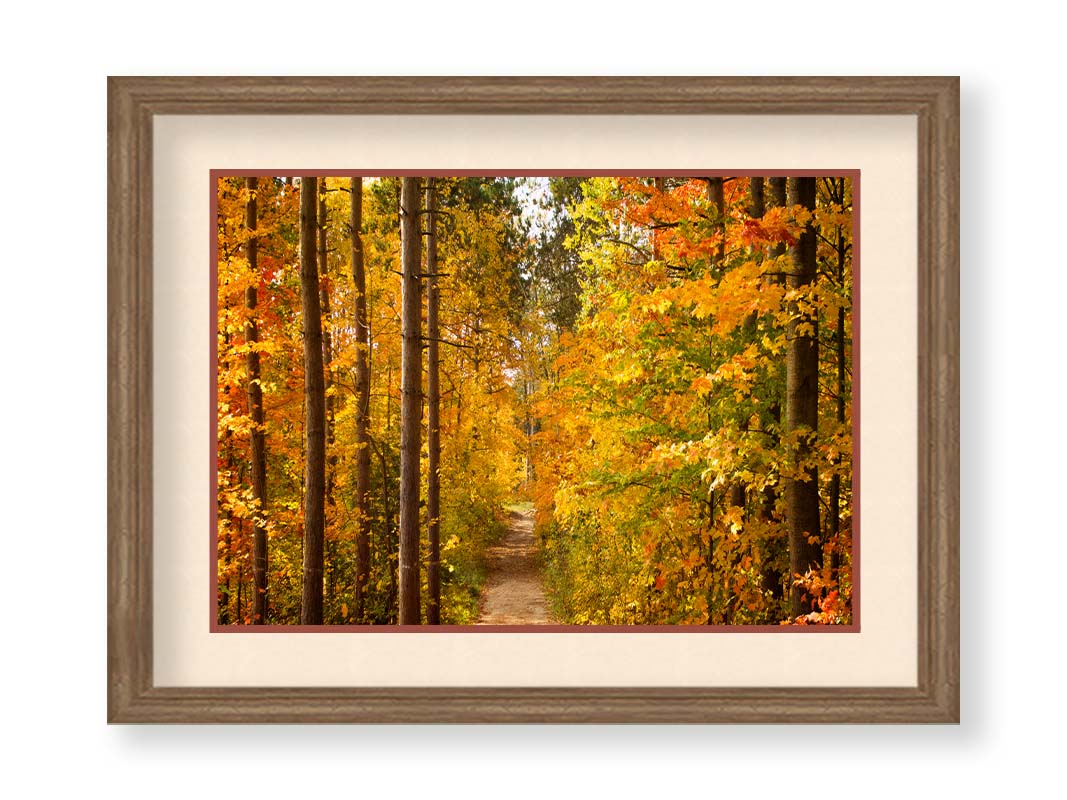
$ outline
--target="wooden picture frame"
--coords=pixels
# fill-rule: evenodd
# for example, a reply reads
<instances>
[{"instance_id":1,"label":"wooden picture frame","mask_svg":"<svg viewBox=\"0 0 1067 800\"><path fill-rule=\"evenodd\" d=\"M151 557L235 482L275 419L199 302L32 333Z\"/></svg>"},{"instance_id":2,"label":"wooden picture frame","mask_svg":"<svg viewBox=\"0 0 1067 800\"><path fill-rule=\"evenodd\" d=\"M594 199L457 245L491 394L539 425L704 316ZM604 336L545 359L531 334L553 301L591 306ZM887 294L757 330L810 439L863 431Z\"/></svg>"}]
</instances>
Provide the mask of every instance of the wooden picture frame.
<instances>
[{"instance_id":1,"label":"wooden picture frame","mask_svg":"<svg viewBox=\"0 0 1067 800\"><path fill-rule=\"evenodd\" d=\"M959 82L953 77L803 78L245 78L120 77L108 79L108 718L109 722L959 722ZM918 554L917 687L872 688L486 688L172 688L153 685L152 528L152 256L153 117L162 114L636 114L915 115L918 126Z\"/></svg>"}]
</instances>

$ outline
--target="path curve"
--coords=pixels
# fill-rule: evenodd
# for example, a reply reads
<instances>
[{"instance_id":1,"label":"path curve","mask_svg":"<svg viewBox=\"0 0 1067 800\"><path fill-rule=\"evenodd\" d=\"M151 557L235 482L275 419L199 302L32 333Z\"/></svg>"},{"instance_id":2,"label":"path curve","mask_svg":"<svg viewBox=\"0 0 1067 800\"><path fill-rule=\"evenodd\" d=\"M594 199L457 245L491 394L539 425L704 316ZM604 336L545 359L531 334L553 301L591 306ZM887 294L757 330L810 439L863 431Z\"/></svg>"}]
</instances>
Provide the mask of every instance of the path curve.
<instances>
[{"instance_id":1,"label":"path curve","mask_svg":"<svg viewBox=\"0 0 1067 800\"><path fill-rule=\"evenodd\" d=\"M553 622L543 590L537 556L537 545L533 531L533 512L512 510L510 514L508 528L501 541L488 550L488 576L482 596L479 625L547 625Z\"/></svg>"}]
</instances>

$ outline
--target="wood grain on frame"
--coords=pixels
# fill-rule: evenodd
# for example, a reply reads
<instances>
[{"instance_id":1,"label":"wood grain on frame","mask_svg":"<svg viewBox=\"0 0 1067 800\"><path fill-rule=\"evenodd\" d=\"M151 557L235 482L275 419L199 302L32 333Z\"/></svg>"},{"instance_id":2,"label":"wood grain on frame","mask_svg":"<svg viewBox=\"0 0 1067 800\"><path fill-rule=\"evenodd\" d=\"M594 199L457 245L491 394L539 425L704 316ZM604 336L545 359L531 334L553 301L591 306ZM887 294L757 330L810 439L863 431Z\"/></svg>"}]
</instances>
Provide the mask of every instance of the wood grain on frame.
<instances>
[{"instance_id":1,"label":"wood grain on frame","mask_svg":"<svg viewBox=\"0 0 1067 800\"><path fill-rule=\"evenodd\" d=\"M959 722L959 79L954 77L803 78L271 78L128 77L108 79L108 721L127 722ZM914 688L305 688L160 688L152 684L152 116L164 114L915 114L918 121L918 369L918 685Z\"/></svg>"}]
</instances>

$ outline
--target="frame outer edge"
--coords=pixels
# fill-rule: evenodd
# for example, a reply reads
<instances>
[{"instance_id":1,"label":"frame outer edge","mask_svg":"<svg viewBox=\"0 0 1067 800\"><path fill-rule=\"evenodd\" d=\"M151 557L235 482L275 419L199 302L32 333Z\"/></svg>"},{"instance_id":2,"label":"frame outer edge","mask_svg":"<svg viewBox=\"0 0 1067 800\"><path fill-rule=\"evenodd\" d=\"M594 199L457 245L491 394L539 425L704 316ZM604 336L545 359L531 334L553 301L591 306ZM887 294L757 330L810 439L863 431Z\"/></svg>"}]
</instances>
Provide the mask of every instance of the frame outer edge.
<instances>
[{"instance_id":1,"label":"frame outer edge","mask_svg":"<svg viewBox=\"0 0 1067 800\"><path fill-rule=\"evenodd\" d=\"M919 493L919 656L918 671L920 688L943 722L960 722L959 665L959 79L944 79L919 118L919 143L920 201L918 222L920 257L918 293L919 327L919 448L918 459Z\"/></svg>"},{"instance_id":2,"label":"frame outer edge","mask_svg":"<svg viewBox=\"0 0 1067 800\"><path fill-rule=\"evenodd\" d=\"M277 78L108 77L108 722L959 722L959 78L934 77L814 78ZM152 310L152 115L224 113L242 114L385 113L560 113L917 114L919 126L919 479L919 684L917 688L670 688L471 688L461 689L161 688L152 686Z\"/></svg>"},{"instance_id":3,"label":"frame outer edge","mask_svg":"<svg viewBox=\"0 0 1067 800\"><path fill-rule=\"evenodd\" d=\"M138 700L151 688L152 664L152 451L151 215L149 191L151 176L151 119L123 79L108 78L108 448L108 722L133 718Z\"/></svg>"},{"instance_id":4,"label":"frame outer edge","mask_svg":"<svg viewBox=\"0 0 1067 800\"><path fill-rule=\"evenodd\" d=\"M939 78L905 77L758 77L436 77L131 77L121 79L132 93L143 97L156 113L181 114L227 113L232 114L518 114L551 113L617 114L712 113L847 114L884 112L888 102L895 103L896 113L918 113Z\"/></svg>"},{"instance_id":5,"label":"frame outer edge","mask_svg":"<svg viewBox=\"0 0 1067 800\"><path fill-rule=\"evenodd\" d=\"M773 722L812 723L824 722L897 724L943 722L943 715L919 689L701 689L697 688L643 689L450 688L446 689L279 689L243 687L228 689L153 689L141 697L124 722L301 723L408 723L431 722L470 723L750 723Z\"/></svg>"}]
</instances>

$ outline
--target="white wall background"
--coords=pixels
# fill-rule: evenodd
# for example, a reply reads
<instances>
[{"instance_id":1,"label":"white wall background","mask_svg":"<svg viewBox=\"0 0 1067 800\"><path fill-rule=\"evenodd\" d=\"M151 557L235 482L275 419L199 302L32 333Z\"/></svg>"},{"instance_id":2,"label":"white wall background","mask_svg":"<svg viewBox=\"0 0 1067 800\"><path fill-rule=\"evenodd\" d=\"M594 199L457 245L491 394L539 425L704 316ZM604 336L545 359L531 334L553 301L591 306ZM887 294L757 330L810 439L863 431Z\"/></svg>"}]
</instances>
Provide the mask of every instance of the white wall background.
<instances>
[{"instance_id":1,"label":"white wall background","mask_svg":"<svg viewBox=\"0 0 1067 800\"><path fill-rule=\"evenodd\" d=\"M114 797L255 796L547 796L842 795L869 797L956 795L984 789L1026 797L1053 786L1062 755L1063 663L1057 656L1064 592L1062 328L1065 266L1061 216L1061 29L1041 4L1026 0L964 17L934 3L677 2L583 6L577 2L285 3L253 2L18 4L5 9L2 81L7 148L0 185L3 375L0 457L3 651L4 782L20 796L59 796L96 788ZM963 78L963 723L960 727L358 728L106 727L105 722L105 75L112 74L960 74Z\"/></svg>"}]
</instances>

